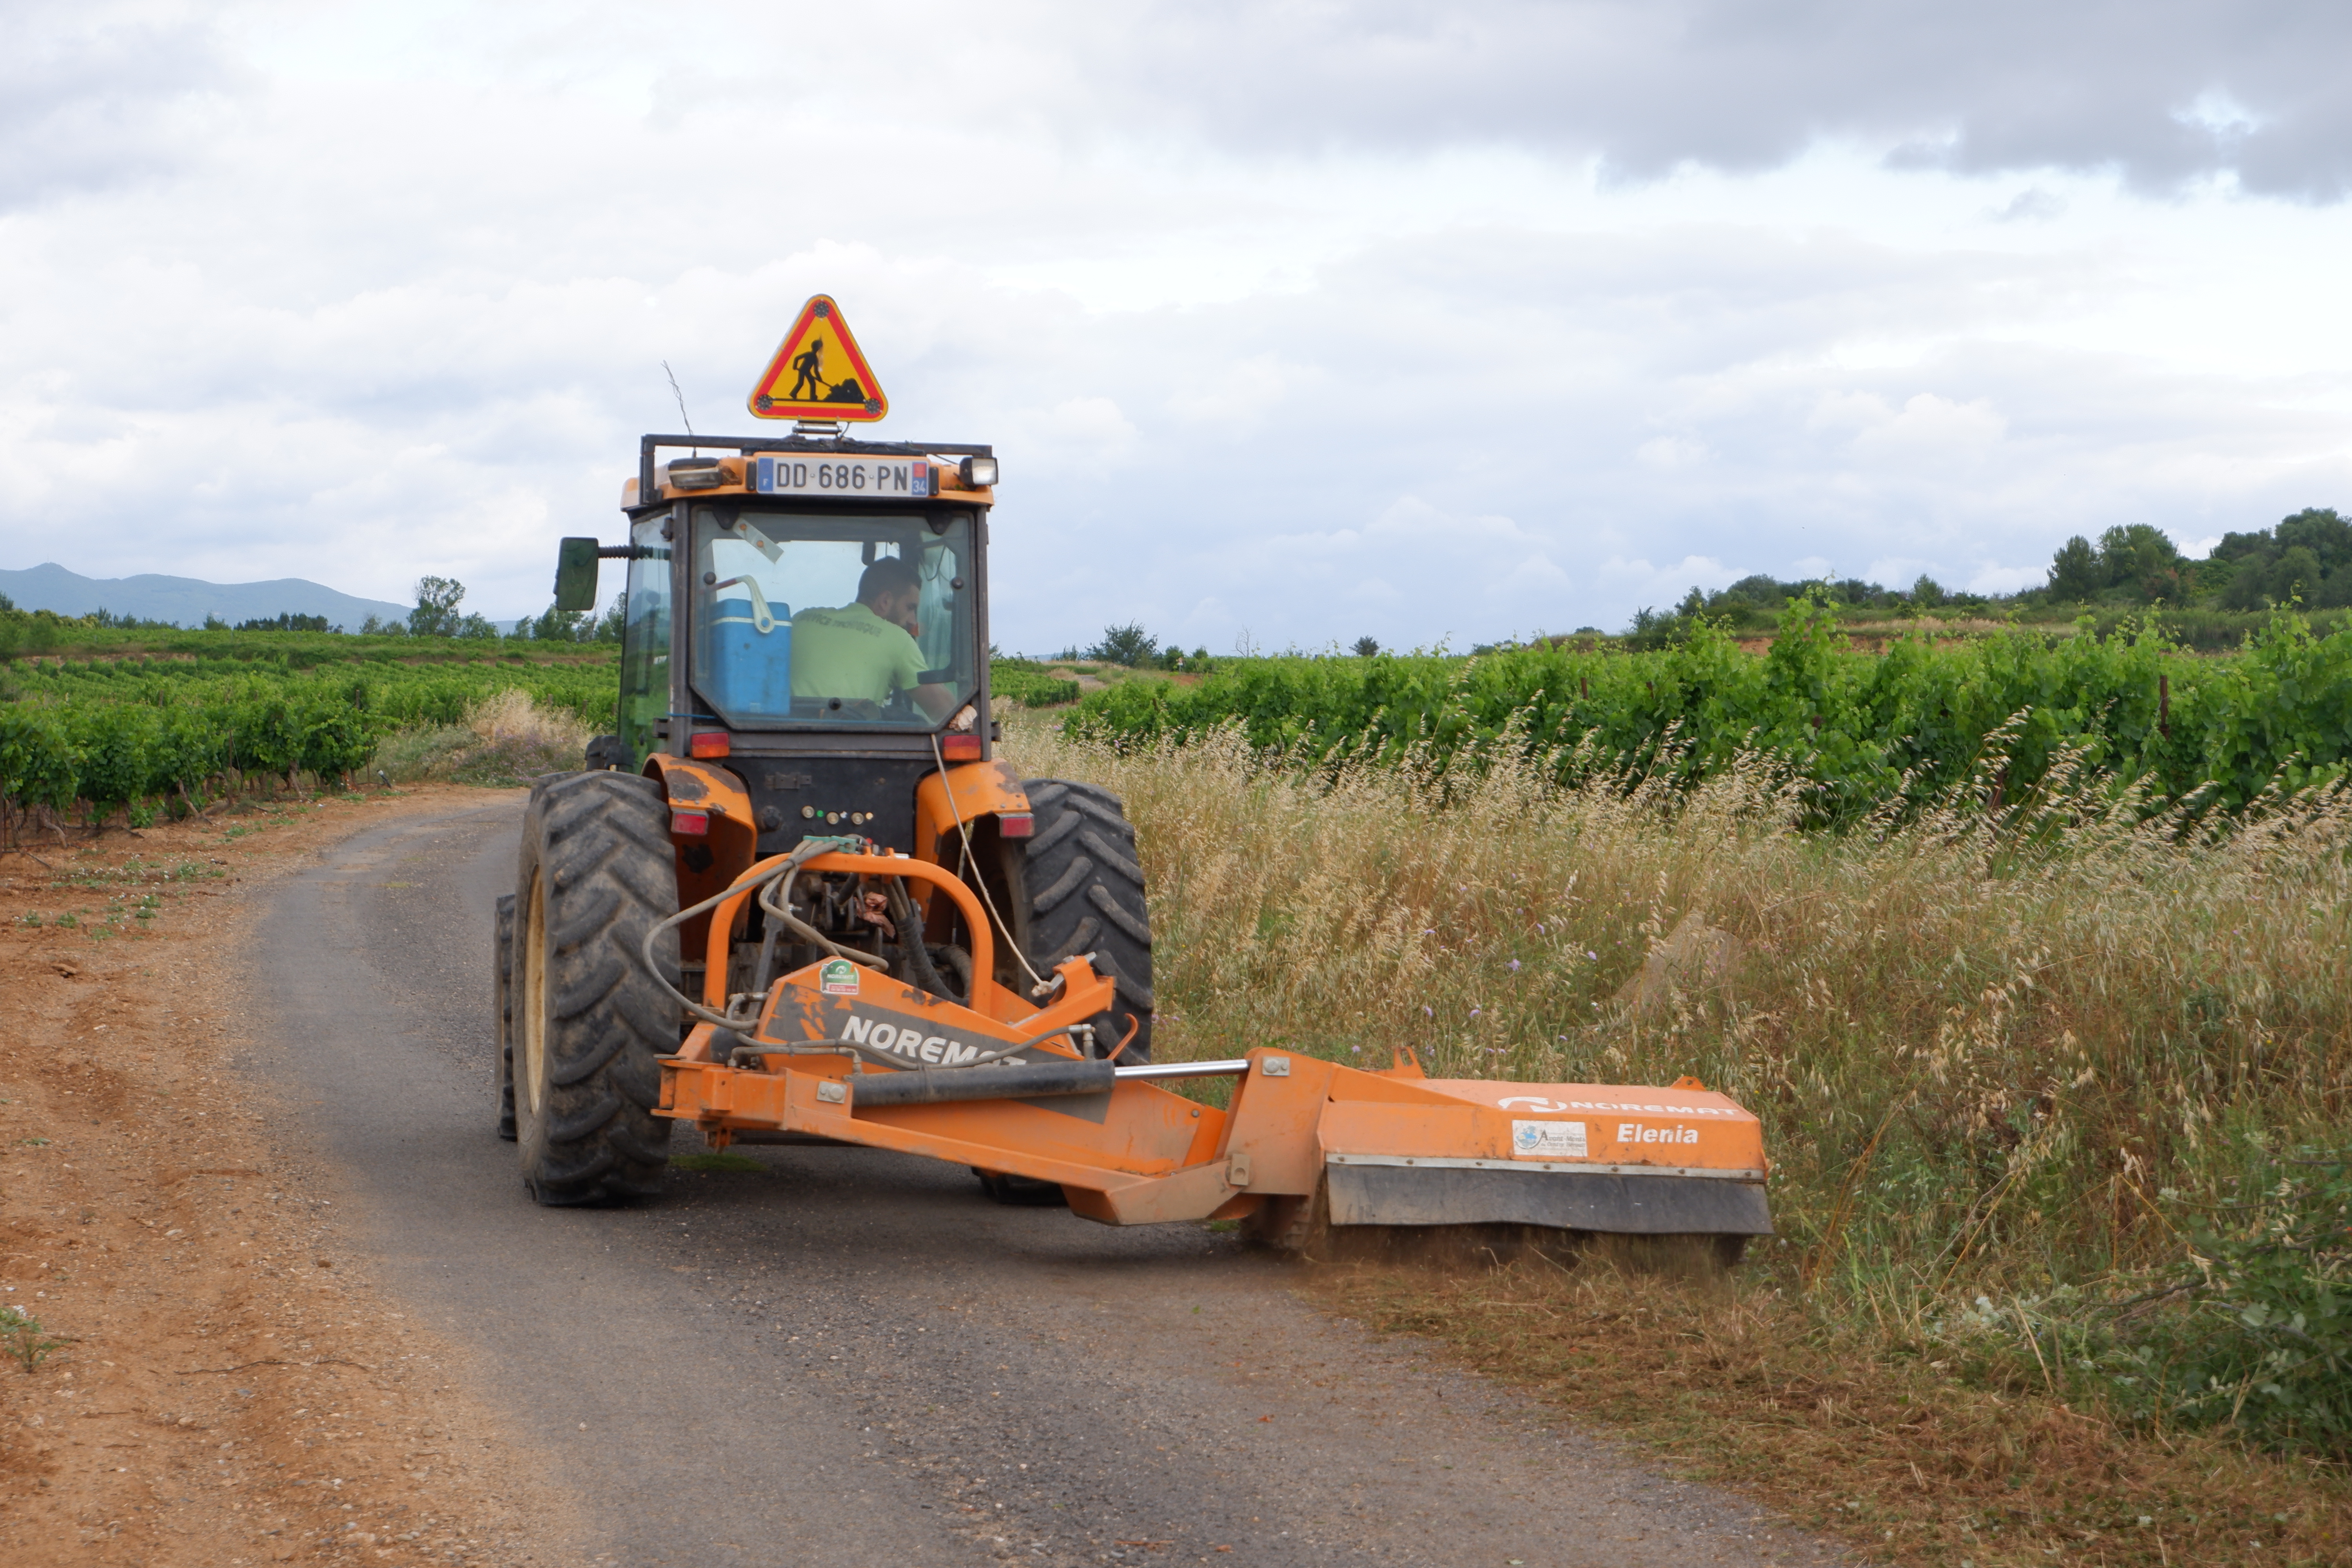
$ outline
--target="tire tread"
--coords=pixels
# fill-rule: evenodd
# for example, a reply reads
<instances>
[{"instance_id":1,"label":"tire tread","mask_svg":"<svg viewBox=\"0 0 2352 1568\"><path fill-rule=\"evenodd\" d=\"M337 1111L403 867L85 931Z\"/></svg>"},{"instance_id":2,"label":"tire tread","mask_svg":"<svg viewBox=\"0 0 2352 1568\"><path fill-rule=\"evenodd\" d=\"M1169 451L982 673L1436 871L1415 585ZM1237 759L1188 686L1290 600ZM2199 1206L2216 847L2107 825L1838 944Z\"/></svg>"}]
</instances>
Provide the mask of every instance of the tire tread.
<instances>
[{"instance_id":1,"label":"tire tread","mask_svg":"<svg viewBox=\"0 0 2352 1568\"><path fill-rule=\"evenodd\" d=\"M1106 1051L1126 1034L1128 1014L1138 1020L1137 1036L1121 1060L1138 1063L1150 1061L1152 1007L1150 923L1143 868L1134 850L1135 834L1116 795L1101 787L1066 780L1036 779L1023 784L1034 819L1035 834L1026 841L1022 879L1024 946L1042 971L1087 952L1096 953L1096 968L1117 985L1117 999L1108 1015L1097 1021L1099 1046Z\"/></svg>"},{"instance_id":2,"label":"tire tread","mask_svg":"<svg viewBox=\"0 0 2352 1568\"><path fill-rule=\"evenodd\" d=\"M660 1187L667 1158L668 1127L652 1112L659 1089L658 1057L677 1047L678 1014L675 1000L642 966L645 933L677 909L676 873L667 801L657 783L641 776L603 771L563 775L536 785L526 815L515 908L527 909L533 872L545 876L547 1104L538 1114L520 1117L526 1183L542 1205L579 1205L649 1195ZM676 984L678 961L674 932L656 950L667 980Z\"/></svg>"}]
</instances>

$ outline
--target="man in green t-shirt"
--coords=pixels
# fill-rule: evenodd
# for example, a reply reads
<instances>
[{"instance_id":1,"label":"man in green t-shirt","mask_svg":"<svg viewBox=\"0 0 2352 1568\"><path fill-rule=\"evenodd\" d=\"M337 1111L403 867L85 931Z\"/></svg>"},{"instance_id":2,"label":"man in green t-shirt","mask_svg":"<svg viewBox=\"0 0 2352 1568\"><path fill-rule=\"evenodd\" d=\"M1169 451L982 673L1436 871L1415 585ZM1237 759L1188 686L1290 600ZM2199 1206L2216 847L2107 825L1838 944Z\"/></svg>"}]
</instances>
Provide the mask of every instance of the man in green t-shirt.
<instances>
[{"instance_id":1,"label":"man in green t-shirt","mask_svg":"<svg viewBox=\"0 0 2352 1568\"><path fill-rule=\"evenodd\" d=\"M880 705L898 690L908 691L921 710L935 721L946 718L954 700L949 686L918 682L925 665L914 635L919 628L920 580L913 564L900 558L884 557L867 566L861 577L856 602L837 609L804 609L793 616L790 680L793 696Z\"/></svg>"}]
</instances>

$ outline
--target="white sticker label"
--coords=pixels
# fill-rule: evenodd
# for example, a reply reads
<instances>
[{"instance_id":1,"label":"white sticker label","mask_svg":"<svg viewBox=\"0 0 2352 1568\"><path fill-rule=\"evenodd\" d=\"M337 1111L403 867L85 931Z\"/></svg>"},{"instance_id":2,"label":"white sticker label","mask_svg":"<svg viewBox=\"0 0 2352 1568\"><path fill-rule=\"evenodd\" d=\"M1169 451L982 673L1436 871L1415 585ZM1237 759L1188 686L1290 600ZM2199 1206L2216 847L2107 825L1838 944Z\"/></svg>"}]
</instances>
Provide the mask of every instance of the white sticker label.
<instances>
[{"instance_id":1,"label":"white sticker label","mask_svg":"<svg viewBox=\"0 0 2352 1568\"><path fill-rule=\"evenodd\" d=\"M1579 1121L1513 1121L1512 1152L1516 1158L1587 1158L1588 1152L1586 1123Z\"/></svg>"}]
</instances>

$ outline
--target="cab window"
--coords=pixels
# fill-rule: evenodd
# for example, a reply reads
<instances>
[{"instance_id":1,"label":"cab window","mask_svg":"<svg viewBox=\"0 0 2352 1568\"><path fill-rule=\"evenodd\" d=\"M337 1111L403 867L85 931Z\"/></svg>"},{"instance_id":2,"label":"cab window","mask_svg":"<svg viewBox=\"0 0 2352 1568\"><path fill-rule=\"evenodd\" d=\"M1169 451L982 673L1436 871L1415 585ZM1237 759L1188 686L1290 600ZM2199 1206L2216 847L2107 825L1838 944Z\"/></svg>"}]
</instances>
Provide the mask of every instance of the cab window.
<instances>
[{"instance_id":1,"label":"cab window","mask_svg":"<svg viewBox=\"0 0 2352 1568\"><path fill-rule=\"evenodd\" d=\"M661 535L670 515L663 510L634 523L630 540L640 551L629 564L625 595L618 732L635 767L658 749L657 728L669 708L671 690L670 601L671 597L671 554Z\"/></svg>"},{"instance_id":2,"label":"cab window","mask_svg":"<svg viewBox=\"0 0 2352 1568\"><path fill-rule=\"evenodd\" d=\"M739 729L810 723L932 729L977 694L978 674L969 516L806 514L699 507L694 515L694 689L715 714Z\"/></svg>"}]
</instances>

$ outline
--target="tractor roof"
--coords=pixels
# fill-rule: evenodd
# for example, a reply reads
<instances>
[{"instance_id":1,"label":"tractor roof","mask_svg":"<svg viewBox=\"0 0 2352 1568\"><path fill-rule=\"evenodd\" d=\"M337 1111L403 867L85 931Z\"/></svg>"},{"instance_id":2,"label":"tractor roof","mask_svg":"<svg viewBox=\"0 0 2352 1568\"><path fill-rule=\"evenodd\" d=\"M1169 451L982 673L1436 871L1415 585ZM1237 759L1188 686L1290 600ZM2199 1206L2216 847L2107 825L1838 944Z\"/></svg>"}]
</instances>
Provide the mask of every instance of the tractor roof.
<instances>
[{"instance_id":1,"label":"tractor roof","mask_svg":"<svg viewBox=\"0 0 2352 1568\"><path fill-rule=\"evenodd\" d=\"M715 437L688 435L647 435L642 437L638 476L625 482L621 502L625 510L684 498L718 495L820 496L827 500L868 503L947 497L984 506L993 504L993 453L987 445L882 442L796 437ZM656 465L658 448L673 448L690 453Z\"/></svg>"}]
</instances>

